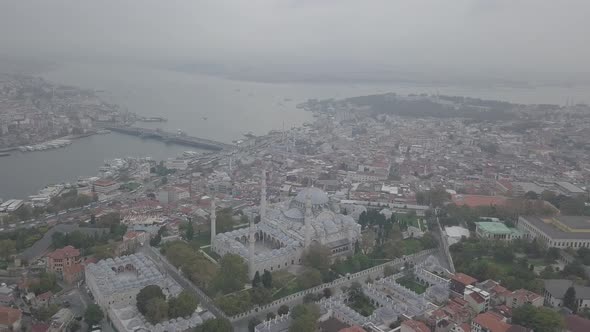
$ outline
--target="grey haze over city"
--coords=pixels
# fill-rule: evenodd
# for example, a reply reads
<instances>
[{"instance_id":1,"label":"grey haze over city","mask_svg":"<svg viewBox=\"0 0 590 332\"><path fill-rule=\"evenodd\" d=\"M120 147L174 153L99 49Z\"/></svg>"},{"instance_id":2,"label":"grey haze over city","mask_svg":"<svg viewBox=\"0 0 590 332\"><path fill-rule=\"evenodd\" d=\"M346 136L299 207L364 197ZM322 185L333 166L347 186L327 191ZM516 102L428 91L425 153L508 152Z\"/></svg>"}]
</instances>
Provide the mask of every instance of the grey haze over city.
<instances>
[{"instance_id":1,"label":"grey haze over city","mask_svg":"<svg viewBox=\"0 0 590 332\"><path fill-rule=\"evenodd\" d=\"M38 57L49 59L102 59L134 61L149 61L166 65L192 65L198 71L265 80L288 80L290 75L297 79L325 74L336 79L388 79L446 81L466 78L480 80L505 79L519 81L535 80L587 81L590 48L585 32L590 31L586 15L590 10L590 3L582 0L553 1L549 0L459 0L447 1L425 0L412 1L386 0L365 1L347 0L230 0L208 1L90 1L57 0L53 1L2 1L0 5L0 53L11 56Z\"/></svg>"},{"instance_id":2,"label":"grey haze over city","mask_svg":"<svg viewBox=\"0 0 590 332\"><path fill-rule=\"evenodd\" d=\"M586 332L590 331L590 22L589 0L0 0L0 331L49 332Z\"/></svg>"}]
</instances>

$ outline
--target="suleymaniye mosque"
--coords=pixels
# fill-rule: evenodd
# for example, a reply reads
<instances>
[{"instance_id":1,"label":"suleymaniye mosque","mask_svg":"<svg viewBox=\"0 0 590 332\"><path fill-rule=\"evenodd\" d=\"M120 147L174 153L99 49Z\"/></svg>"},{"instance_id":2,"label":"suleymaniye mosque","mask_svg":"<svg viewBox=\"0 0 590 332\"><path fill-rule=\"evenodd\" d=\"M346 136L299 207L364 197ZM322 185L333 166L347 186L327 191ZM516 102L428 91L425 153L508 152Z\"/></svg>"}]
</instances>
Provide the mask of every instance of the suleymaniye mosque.
<instances>
[{"instance_id":1,"label":"suleymaniye mosque","mask_svg":"<svg viewBox=\"0 0 590 332\"><path fill-rule=\"evenodd\" d=\"M351 216L340 214L337 200L331 200L325 192L318 188L312 187L306 188L300 191L297 196L287 201L274 204L267 204L266 197L266 175L263 170L261 191L260 214L260 222L256 224L251 221L249 227L218 234L215 233L215 204L213 200L211 215L211 236L212 250L221 256L231 253L240 255L247 262L251 279L257 271L261 274L266 270L275 271L287 268L292 265L299 264L306 249L312 245L319 244L331 250L333 257L353 254L356 241L360 239L361 233L361 227Z\"/></svg>"}]
</instances>

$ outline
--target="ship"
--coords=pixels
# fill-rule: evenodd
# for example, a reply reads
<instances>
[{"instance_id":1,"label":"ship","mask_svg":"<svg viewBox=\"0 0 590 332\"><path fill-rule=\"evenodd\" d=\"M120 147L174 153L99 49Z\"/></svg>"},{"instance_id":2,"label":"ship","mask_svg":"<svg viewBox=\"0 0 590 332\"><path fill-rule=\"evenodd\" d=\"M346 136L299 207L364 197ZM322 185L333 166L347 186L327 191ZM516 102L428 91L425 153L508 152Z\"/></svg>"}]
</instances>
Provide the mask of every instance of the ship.
<instances>
[{"instance_id":1,"label":"ship","mask_svg":"<svg viewBox=\"0 0 590 332\"><path fill-rule=\"evenodd\" d=\"M0 157L10 156L10 153L4 152L0 152Z\"/></svg>"},{"instance_id":2,"label":"ship","mask_svg":"<svg viewBox=\"0 0 590 332\"><path fill-rule=\"evenodd\" d=\"M162 117L143 117L139 119L139 121L144 122L166 122L167 120L166 118Z\"/></svg>"},{"instance_id":3,"label":"ship","mask_svg":"<svg viewBox=\"0 0 590 332\"><path fill-rule=\"evenodd\" d=\"M245 133L242 135L249 138L253 138L256 137L252 131L249 131Z\"/></svg>"}]
</instances>

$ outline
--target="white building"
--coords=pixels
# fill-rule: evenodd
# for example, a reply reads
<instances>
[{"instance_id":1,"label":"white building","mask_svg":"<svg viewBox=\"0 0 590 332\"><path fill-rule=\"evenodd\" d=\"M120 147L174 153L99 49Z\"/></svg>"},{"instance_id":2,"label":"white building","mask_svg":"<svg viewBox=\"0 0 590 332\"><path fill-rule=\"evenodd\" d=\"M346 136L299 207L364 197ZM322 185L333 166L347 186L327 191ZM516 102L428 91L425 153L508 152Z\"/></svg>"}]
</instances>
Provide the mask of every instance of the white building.
<instances>
[{"instance_id":1,"label":"white building","mask_svg":"<svg viewBox=\"0 0 590 332\"><path fill-rule=\"evenodd\" d=\"M557 308L563 306L563 298L566 292L569 287L574 287L576 295L576 300L579 310L590 307L590 287L576 285L573 281L564 279L549 279L544 281L544 291L543 296L545 305Z\"/></svg>"},{"instance_id":2,"label":"white building","mask_svg":"<svg viewBox=\"0 0 590 332\"><path fill-rule=\"evenodd\" d=\"M190 194L188 190L183 188L177 187L168 187L161 190L157 192L157 200L160 202L165 204L172 203L185 199L190 198Z\"/></svg>"},{"instance_id":3,"label":"white building","mask_svg":"<svg viewBox=\"0 0 590 332\"><path fill-rule=\"evenodd\" d=\"M165 167L169 169L184 170L188 169L189 164L189 160L181 159L168 159L165 164Z\"/></svg>"},{"instance_id":4,"label":"white building","mask_svg":"<svg viewBox=\"0 0 590 332\"><path fill-rule=\"evenodd\" d=\"M301 263L301 258L306 248L314 244L320 244L331 250L333 256L350 255L354 250L354 245L361 235L361 226L355 222L351 216L340 214L336 202L331 201L325 192L317 188L307 188L300 191L296 197L290 200L266 207L266 175L263 171L260 212L261 220L258 224L251 223L250 227L219 234L215 234L215 205L213 200L211 217L212 221L212 250L221 256L231 253L241 255L248 264L250 277L254 276L256 272L262 274L264 270L273 271L280 270L292 265Z\"/></svg>"},{"instance_id":5,"label":"white building","mask_svg":"<svg viewBox=\"0 0 590 332\"><path fill-rule=\"evenodd\" d=\"M583 247L590 248L590 217L584 216L559 216L549 217L521 216L518 220L517 228L525 233L523 238L531 240L535 239L547 247L566 248L570 247L576 249Z\"/></svg>"},{"instance_id":6,"label":"white building","mask_svg":"<svg viewBox=\"0 0 590 332\"><path fill-rule=\"evenodd\" d=\"M87 286L92 293L97 304L105 311L111 306L132 305L136 305L136 296L141 289L149 285L158 285L167 297L176 296L182 291L181 287L172 279L162 274L157 268L154 262L141 253L132 255L118 257L111 259L102 260L95 264L89 264L86 268L85 278Z\"/></svg>"},{"instance_id":7,"label":"white building","mask_svg":"<svg viewBox=\"0 0 590 332\"><path fill-rule=\"evenodd\" d=\"M93 187L95 192L101 194L107 194L112 192L118 189L119 188L119 184L118 183L111 180L107 180L101 179L102 180L98 180L93 183Z\"/></svg>"}]
</instances>

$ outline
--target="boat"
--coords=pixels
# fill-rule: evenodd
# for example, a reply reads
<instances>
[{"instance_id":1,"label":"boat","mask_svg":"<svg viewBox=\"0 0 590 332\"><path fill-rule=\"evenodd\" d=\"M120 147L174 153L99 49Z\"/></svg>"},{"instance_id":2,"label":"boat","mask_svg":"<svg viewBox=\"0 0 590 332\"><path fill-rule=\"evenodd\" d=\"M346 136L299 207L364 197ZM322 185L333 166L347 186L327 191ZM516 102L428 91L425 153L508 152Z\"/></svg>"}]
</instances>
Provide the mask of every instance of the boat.
<instances>
[{"instance_id":1,"label":"boat","mask_svg":"<svg viewBox=\"0 0 590 332\"><path fill-rule=\"evenodd\" d=\"M139 119L139 121L144 122L166 122L167 120L166 118L162 117L143 117Z\"/></svg>"},{"instance_id":2,"label":"boat","mask_svg":"<svg viewBox=\"0 0 590 332\"><path fill-rule=\"evenodd\" d=\"M10 156L10 153L4 152L0 152L0 157Z\"/></svg>"},{"instance_id":3,"label":"boat","mask_svg":"<svg viewBox=\"0 0 590 332\"><path fill-rule=\"evenodd\" d=\"M249 138L253 138L256 137L252 131L249 131L245 133L242 135Z\"/></svg>"}]
</instances>

